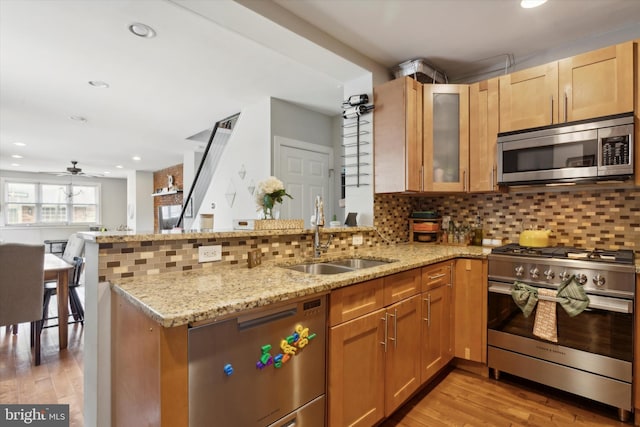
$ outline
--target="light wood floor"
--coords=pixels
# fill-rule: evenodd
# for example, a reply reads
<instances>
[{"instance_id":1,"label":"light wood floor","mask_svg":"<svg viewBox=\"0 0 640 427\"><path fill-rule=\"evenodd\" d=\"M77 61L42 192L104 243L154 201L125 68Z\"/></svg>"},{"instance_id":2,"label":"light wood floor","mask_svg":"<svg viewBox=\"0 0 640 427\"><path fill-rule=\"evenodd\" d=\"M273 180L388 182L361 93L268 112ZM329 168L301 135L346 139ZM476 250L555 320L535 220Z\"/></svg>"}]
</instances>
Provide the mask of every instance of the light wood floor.
<instances>
[{"instance_id":1,"label":"light wood floor","mask_svg":"<svg viewBox=\"0 0 640 427\"><path fill-rule=\"evenodd\" d=\"M79 324L69 324L68 348L60 352L58 346L58 327L44 329L42 333L42 356L41 365L35 366L29 338L30 330L29 323L19 325L18 335L7 333L4 326L0 327L0 402L6 404L20 403L39 404L69 404L70 427L84 427L83 410L83 326Z\"/></svg>"},{"instance_id":2,"label":"light wood floor","mask_svg":"<svg viewBox=\"0 0 640 427\"><path fill-rule=\"evenodd\" d=\"M381 427L493 426L538 426L542 427L557 426L627 426L633 424L618 422L617 409L504 374L499 381L469 373L455 368L434 386L422 391L384 422Z\"/></svg>"},{"instance_id":3,"label":"light wood floor","mask_svg":"<svg viewBox=\"0 0 640 427\"><path fill-rule=\"evenodd\" d=\"M455 369L430 388L422 391L380 426L383 427L500 426L629 426L616 420L616 409L505 375L498 381ZM59 353L56 327L45 329L42 336L43 349L41 366L33 367L33 358L29 343L29 324L21 324L18 335L7 334L4 327L0 328L0 403L62 403L70 405L70 426L83 427L83 327L79 324L69 325L69 348Z\"/></svg>"}]
</instances>

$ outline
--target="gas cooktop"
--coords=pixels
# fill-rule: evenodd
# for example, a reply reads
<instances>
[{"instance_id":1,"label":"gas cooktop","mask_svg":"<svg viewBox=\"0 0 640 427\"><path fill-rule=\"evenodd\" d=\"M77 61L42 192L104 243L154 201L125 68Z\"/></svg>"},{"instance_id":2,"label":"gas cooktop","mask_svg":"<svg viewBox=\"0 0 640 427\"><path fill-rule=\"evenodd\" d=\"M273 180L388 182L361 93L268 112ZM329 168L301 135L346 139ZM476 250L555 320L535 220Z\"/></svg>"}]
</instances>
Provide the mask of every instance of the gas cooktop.
<instances>
[{"instance_id":1,"label":"gas cooktop","mask_svg":"<svg viewBox=\"0 0 640 427\"><path fill-rule=\"evenodd\" d=\"M631 250L613 250L591 249L585 249L561 246L536 248L520 246L521 245L515 244L509 244L492 249L492 254L550 258L581 259L592 261L599 261L620 264L634 264L634 252Z\"/></svg>"}]
</instances>

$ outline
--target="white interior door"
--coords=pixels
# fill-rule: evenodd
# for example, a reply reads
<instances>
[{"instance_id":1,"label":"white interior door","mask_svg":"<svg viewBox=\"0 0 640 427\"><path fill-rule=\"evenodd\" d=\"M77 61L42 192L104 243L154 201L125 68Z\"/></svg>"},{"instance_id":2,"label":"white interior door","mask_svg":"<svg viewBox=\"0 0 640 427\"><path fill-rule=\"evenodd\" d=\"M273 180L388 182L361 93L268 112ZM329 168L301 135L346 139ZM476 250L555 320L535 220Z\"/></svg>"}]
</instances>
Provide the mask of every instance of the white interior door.
<instances>
[{"instance_id":1,"label":"white interior door","mask_svg":"<svg viewBox=\"0 0 640 427\"><path fill-rule=\"evenodd\" d=\"M315 196L320 195L324 201L325 225L331 220L331 201L333 196L330 184L330 172L333 162L333 148L276 136L274 140L274 175L283 181L286 190L292 196L293 200L286 198L281 208L281 219L295 219L304 218L305 227L310 227L310 218L313 213Z\"/></svg>"}]
</instances>

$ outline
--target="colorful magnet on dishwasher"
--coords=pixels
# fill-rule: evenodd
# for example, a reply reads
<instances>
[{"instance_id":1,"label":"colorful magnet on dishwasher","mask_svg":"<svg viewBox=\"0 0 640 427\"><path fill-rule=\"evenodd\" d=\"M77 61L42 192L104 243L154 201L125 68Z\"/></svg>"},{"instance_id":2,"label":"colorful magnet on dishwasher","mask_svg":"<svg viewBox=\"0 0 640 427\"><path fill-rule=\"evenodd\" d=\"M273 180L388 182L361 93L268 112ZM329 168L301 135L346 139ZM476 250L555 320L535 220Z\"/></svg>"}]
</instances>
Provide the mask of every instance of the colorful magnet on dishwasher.
<instances>
[{"instance_id":1,"label":"colorful magnet on dishwasher","mask_svg":"<svg viewBox=\"0 0 640 427\"><path fill-rule=\"evenodd\" d=\"M274 357L274 367L276 368L280 368L282 365L283 354L279 354Z\"/></svg>"},{"instance_id":2,"label":"colorful magnet on dishwasher","mask_svg":"<svg viewBox=\"0 0 640 427\"><path fill-rule=\"evenodd\" d=\"M273 359L270 353L269 353L272 348L271 344L268 344L261 346L261 356L259 360L256 364L257 369L262 369L266 366L270 365L273 363Z\"/></svg>"},{"instance_id":3,"label":"colorful magnet on dishwasher","mask_svg":"<svg viewBox=\"0 0 640 427\"><path fill-rule=\"evenodd\" d=\"M234 371L232 365L230 364L226 364L225 366L224 364L223 370L227 376L228 376L232 375Z\"/></svg>"}]
</instances>

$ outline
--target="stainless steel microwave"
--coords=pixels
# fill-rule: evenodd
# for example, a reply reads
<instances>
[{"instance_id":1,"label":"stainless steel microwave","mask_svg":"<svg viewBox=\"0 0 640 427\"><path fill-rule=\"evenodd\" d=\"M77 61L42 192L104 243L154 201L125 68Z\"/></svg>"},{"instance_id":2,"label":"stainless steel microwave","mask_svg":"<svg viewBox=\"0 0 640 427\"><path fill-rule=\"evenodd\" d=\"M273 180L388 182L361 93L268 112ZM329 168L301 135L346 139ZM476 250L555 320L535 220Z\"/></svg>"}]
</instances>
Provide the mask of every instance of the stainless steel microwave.
<instances>
[{"instance_id":1,"label":"stainless steel microwave","mask_svg":"<svg viewBox=\"0 0 640 427\"><path fill-rule=\"evenodd\" d=\"M498 184L503 185L516 185L608 180L623 180L631 178L634 173L634 120L633 113L603 117L598 119L567 123L498 134L497 145L497 166Z\"/></svg>"}]
</instances>

